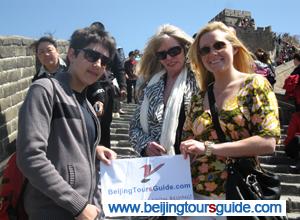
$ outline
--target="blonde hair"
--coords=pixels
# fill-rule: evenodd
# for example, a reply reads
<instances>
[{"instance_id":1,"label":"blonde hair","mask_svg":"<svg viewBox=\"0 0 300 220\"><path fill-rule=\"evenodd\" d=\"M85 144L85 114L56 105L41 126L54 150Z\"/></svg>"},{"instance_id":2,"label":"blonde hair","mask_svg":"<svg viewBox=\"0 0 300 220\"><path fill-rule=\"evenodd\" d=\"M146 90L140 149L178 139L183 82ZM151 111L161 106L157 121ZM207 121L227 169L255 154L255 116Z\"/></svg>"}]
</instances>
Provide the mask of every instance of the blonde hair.
<instances>
[{"instance_id":1,"label":"blonde hair","mask_svg":"<svg viewBox=\"0 0 300 220\"><path fill-rule=\"evenodd\" d=\"M164 24L159 27L157 32L150 38L145 47L141 60L137 66L137 73L143 76L144 80L144 84L141 88L142 90L146 83L150 80L153 75L163 69L163 67L160 62L156 57L156 53L166 36L172 37L184 48L184 52L187 53L188 50L194 39L191 37L182 30L175 26L168 24Z\"/></svg>"},{"instance_id":2,"label":"blonde hair","mask_svg":"<svg viewBox=\"0 0 300 220\"><path fill-rule=\"evenodd\" d=\"M234 55L233 62L234 68L241 72L248 73L253 73L253 60L250 52L246 47L237 37L233 30L221 22L211 22L202 28L198 33L193 44L192 44L188 53L188 57L191 64L191 67L195 74L200 90L206 91L207 87L210 82L214 81L214 77L204 66L202 62L201 57L199 53L200 43L200 38L205 34L216 30L220 30L223 32L227 33L226 38L232 45L237 51Z\"/></svg>"}]
</instances>

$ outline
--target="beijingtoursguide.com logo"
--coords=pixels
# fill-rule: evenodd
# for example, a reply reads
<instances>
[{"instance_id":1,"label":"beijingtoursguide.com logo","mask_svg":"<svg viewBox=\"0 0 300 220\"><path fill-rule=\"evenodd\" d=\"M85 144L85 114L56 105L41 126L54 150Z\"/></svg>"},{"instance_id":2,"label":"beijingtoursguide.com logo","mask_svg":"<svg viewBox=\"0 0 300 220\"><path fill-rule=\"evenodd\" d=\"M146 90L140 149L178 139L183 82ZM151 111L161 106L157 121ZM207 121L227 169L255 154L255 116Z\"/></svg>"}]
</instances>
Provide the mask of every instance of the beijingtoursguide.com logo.
<instances>
[{"instance_id":1,"label":"beijingtoursguide.com logo","mask_svg":"<svg viewBox=\"0 0 300 220\"><path fill-rule=\"evenodd\" d=\"M163 167L165 163L162 163L158 165L154 168L153 167L153 171L151 168L151 164L146 164L139 168L144 168L144 178L140 181L143 183L145 183L149 181L151 179L146 177L148 177L157 171L162 167Z\"/></svg>"}]
</instances>

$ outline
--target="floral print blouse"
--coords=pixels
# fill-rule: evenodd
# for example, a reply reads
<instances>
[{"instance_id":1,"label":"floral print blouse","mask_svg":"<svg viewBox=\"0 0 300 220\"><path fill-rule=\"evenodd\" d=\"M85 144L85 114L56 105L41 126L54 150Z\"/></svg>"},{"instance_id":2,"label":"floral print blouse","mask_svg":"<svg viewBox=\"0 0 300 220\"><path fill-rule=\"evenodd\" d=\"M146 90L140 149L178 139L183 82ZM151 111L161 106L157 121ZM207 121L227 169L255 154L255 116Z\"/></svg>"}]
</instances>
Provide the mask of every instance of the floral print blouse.
<instances>
[{"instance_id":1,"label":"floral print blouse","mask_svg":"<svg viewBox=\"0 0 300 220\"><path fill-rule=\"evenodd\" d=\"M280 134L280 127L278 111L278 105L277 100L272 88L267 80L262 76L255 74L250 74L245 79L236 96L225 101L223 108L218 110L220 123L222 129L227 138L233 141L244 139L248 137L256 135L263 136L270 136L278 138ZM195 192L206 196L223 196L225 192L225 183L227 178L226 163L226 158L214 155L209 156L201 155L191 159L191 168L193 188ZM200 96L193 95L191 102L191 109L186 119L183 131L183 140L190 139L194 139L200 141L211 140L217 143L218 141L217 135L214 129L210 111L204 111L203 106L204 93L201 93Z\"/></svg>"}]
</instances>

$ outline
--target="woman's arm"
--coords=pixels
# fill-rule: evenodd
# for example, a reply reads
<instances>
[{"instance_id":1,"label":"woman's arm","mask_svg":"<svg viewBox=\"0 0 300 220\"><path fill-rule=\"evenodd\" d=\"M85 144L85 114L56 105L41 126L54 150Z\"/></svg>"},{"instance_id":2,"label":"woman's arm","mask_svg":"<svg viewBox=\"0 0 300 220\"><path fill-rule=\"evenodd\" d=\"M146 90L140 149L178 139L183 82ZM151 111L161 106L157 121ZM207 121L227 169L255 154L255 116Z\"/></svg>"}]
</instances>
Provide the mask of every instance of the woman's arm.
<instances>
[{"instance_id":1,"label":"woman's arm","mask_svg":"<svg viewBox=\"0 0 300 220\"><path fill-rule=\"evenodd\" d=\"M257 136L257 135L242 140L230 142L215 144L211 146L212 154L219 156L232 157L257 156L260 155L271 154L275 151L276 143L276 139L273 137L265 137Z\"/></svg>"},{"instance_id":2,"label":"woman's arm","mask_svg":"<svg viewBox=\"0 0 300 220\"><path fill-rule=\"evenodd\" d=\"M140 121L140 118L141 104L143 101L143 94L140 98L139 103L140 103L137 107L134 114L130 124L129 133L129 139L131 144L137 152L141 154L145 153L146 148L150 142L155 141L155 140L150 134L150 128L149 130L149 134L145 133L142 128Z\"/></svg>"}]
</instances>

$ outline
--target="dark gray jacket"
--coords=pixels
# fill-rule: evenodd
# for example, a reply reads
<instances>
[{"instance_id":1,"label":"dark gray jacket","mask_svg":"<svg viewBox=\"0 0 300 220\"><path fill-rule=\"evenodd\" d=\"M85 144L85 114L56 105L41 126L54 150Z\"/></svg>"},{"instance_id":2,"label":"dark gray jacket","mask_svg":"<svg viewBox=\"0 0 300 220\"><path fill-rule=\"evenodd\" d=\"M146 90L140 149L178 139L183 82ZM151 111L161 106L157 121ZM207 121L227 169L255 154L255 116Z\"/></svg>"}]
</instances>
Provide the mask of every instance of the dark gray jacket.
<instances>
[{"instance_id":1,"label":"dark gray jacket","mask_svg":"<svg viewBox=\"0 0 300 220\"><path fill-rule=\"evenodd\" d=\"M28 185L25 192L25 208L29 215L30 219L72 219L81 212L87 203L92 203L92 198L94 194L96 184L95 157L95 150L100 138L100 133L99 124L92 106L88 104L91 113L97 126L97 132L98 136L94 146L90 146L85 122L83 113L75 95L69 85L70 76L68 73L59 74L53 79L56 89L54 90L51 81L46 78L35 81L31 86L19 113L18 133L17 142L17 162L20 169L29 181Z\"/></svg>"}]
</instances>

